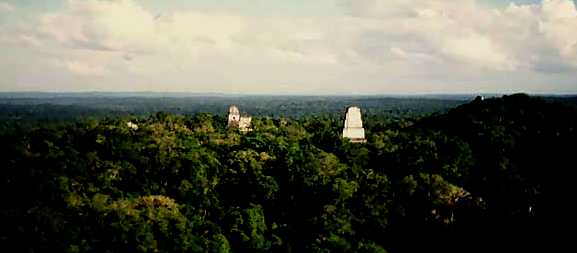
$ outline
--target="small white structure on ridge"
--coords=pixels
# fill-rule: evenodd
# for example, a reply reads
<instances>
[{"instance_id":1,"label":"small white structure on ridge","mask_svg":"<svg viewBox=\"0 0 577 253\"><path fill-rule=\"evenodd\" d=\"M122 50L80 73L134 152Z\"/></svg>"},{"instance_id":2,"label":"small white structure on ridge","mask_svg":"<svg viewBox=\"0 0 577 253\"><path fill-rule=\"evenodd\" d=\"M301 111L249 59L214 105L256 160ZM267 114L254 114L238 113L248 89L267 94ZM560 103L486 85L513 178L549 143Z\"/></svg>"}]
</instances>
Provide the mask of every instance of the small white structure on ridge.
<instances>
[{"instance_id":1,"label":"small white structure on ridge","mask_svg":"<svg viewBox=\"0 0 577 253\"><path fill-rule=\"evenodd\" d=\"M362 143L366 142L365 133L362 122L362 117L360 108L356 107L347 108L346 116L344 124L343 133L343 138L348 138L353 143Z\"/></svg>"},{"instance_id":2,"label":"small white structure on ridge","mask_svg":"<svg viewBox=\"0 0 577 253\"><path fill-rule=\"evenodd\" d=\"M138 130L138 125L134 123L129 121L128 123L127 121L127 127L133 130Z\"/></svg>"}]
</instances>

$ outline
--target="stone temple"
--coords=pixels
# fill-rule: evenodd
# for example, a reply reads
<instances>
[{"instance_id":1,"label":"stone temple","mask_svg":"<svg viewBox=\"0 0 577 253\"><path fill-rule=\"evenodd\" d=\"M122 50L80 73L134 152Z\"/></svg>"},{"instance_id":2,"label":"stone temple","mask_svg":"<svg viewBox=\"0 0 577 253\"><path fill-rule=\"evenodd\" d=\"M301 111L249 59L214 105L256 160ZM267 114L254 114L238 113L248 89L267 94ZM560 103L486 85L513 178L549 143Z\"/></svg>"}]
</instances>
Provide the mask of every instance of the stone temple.
<instances>
[{"instance_id":1,"label":"stone temple","mask_svg":"<svg viewBox=\"0 0 577 253\"><path fill-rule=\"evenodd\" d=\"M234 126L238 126L238 122L240 121L240 113L239 108L233 105L229 107L228 121L228 125L229 127Z\"/></svg>"},{"instance_id":2,"label":"stone temple","mask_svg":"<svg viewBox=\"0 0 577 253\"><path fill-rule=\"evenodd\" d=\"M360 108L356 107L347 108L346 116L344 124L343 133L343 138L348 138L353 143L362 143L366 142L365 136L365 132L363 127Z\"/></svg>"},{"instance_id":3,"label":"stone temple","mask_svg":"<svg viewBox=\"0 0 577 253\"><path fill-rule=\"evenodd\" d=\"M231 127L237 127L243 132L247 132L252 130L251 128L251 124L252 118L248 116L241 116L240 112L237 106L233 105L229 107L228 122L228 126Z\"/></svg>"}]
</instances>

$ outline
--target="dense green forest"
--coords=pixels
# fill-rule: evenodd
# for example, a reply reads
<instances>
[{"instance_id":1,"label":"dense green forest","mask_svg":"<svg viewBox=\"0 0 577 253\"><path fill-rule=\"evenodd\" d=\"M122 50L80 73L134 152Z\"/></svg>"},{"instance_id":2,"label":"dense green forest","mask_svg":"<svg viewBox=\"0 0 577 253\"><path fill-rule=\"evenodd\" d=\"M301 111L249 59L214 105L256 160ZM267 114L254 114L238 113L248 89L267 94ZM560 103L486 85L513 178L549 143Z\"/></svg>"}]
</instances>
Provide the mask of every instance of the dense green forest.
<instances>
[{"instance_id":1,"label":"dense green forest","mask_svg":"<svg viewBox=\"0 0 577 253\"><path fill-rule=\"evenodd\" d=\"M239 106L241 110L254 116L300 118L321 115L339 116L344 113L345 108L351 105L360 106L367 115L377 115L393 117L413 117L446 111L473 99L469 96L407 97L351 96L201 96L169 94L166 95L153 93L149 95L136 93L123 94L109 93L98 94L82 93L45 94L25 93L0 93L0 119L52 120L57 119L68 119L92 117L102 118L106 117L130 115L147 116L160 111L175 114L184 114L189 115L200 113L222 114L227 112L229 105L234 104Z\"/></svg>"},{"instance_id":2,"label":"dense green forest","mask_svg":"<svg viewBox=\"0 0 577 253\"><path fill-rule=\"evenodd\" d=\"M147 115L122 113L93 118L69 119L43 124L36 121L23 128L24 113L41 109L41 105L3 107L3 120L0 130L0 193L0 250L13 249L8 252L399 252L453 252L534 251L545 244L545 235L552 233L571 216L572 180L577 139L577 108L562 102L516 94L499 98L477 99L468 103L452 102L455 108L440 111L431 100L415 102L429 104L417 113L396 114L377 101L373 108L369 103L364 115L367 143L353 144L340 137L343 118L332 101L315 109L325 113L279 116L252 109L254 131L243 133L226 126L225 107L218 113L193 113L189 115L161 112ZM127 126L128 121L137 124L137 130Z\"/></svg>"}]
</instances>

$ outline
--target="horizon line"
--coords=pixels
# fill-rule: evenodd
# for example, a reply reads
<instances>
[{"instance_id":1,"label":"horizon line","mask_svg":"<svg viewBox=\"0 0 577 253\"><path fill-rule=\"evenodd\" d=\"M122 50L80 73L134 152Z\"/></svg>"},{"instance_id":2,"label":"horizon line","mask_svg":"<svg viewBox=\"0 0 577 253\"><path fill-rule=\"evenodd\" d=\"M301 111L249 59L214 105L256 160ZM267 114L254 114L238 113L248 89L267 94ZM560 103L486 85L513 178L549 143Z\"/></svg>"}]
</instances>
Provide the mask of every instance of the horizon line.
<instances>
[{"instance_id":1,"label":"horizon line","mask_svg":"<svg viewBox=\"0 0 577 253\"><path fill-rule=\"evenodd\" d=\"M0 91L1 95L14 94L20 95L31 94L54 95L64 95L68 94L77 95L103 94L101 95L111 94L122 95L120 94L145 95L164 95L199 96L275 96L273 97L284 96L313 97L401 97L412 97L435 96L500 96L516 94L526 94L532 96L577 96L577 92L532 92L522 91L492 92L417 92L413 93L409 92L405 93L401 92L379 93L313 93L315 94L298 92L292 93L253 93L249 92L245 93L241 92L203 92L181 91L37 91L29 90L27 91Z\"/></svg>"}]
</instances>

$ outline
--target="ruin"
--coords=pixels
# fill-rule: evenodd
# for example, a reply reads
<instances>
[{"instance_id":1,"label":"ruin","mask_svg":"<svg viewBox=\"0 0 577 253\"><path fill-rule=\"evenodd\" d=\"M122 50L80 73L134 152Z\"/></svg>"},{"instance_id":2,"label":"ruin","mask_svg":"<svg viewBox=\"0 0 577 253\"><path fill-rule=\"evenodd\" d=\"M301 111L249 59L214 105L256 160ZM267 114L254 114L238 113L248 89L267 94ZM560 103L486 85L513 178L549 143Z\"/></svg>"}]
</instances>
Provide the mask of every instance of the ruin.
<instances>
[{"instance_id":1,"label":"ruin","mask_svg":"<svg viewBox=\"0 0 577 253\"><path fill-rule=\"evenodd\" d=\"M363 127L360 108L356 107L347 108L346 116L344 124L343 133L343 138L348 138L353 143L362 143L366 142L365 136L365 132Z\"/></svg>"},{"instance_id":2,"label":"ruin","mask_svg":"<svg viewBox=\"0 0 577 253\"><path fill-rule=\"evenodd\" d=\"M245 117L240 117L239 124L238 126L241 132L247 132L252 131L251 124L252 118L248 116L243 116Z\"/></svg>"},{"instance_id":3,"label":"ruin","mask_svg":"<svg viewBox=\"0 0 577 253\"><path fill-rule=\"evenodd\" d=\"M252 130L251 127L252 118L249 115L241 116L240 112L237 106L233 105L229 107L228 124L229 127L237 127L242 132L248 132Z\"/></svg>"},{"instance_id":4,"label":"ruin","mask_svg":"<svg viewBox=\"0 0 577 253\"><path fill-rule=\"evenodd\" d=\"M130 121L128 122L127 123L127 127L130 129L134 130L138 130L138 125Z\"/></svg>"},{"instance_id":5,"label":"ruin","mask_svg":"<svg viewBox=\"0 0 577 253\"><path fill-rule=\"evenodd\" d=\"M239 108L233 105L229 107L228 122L228 126L230 127L234 126L238 126L240 121L240 113Z\"/></svg>"}]
</instances>

